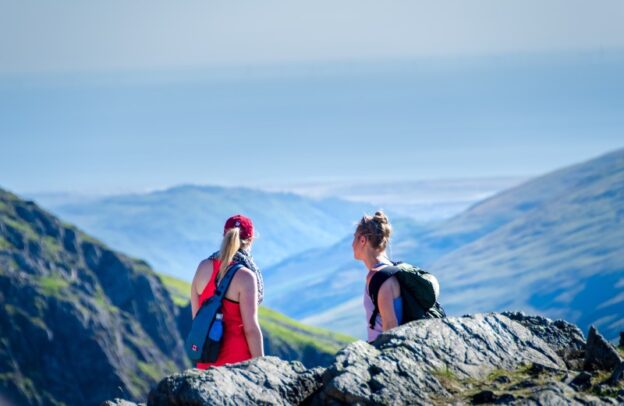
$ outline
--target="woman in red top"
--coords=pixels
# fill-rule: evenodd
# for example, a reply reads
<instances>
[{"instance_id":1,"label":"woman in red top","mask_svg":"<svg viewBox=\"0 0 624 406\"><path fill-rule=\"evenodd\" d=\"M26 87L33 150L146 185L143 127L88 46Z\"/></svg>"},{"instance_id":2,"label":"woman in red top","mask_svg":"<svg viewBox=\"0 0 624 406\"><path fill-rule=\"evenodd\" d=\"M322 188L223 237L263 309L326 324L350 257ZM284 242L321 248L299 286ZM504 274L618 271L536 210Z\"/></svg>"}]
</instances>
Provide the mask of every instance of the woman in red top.
<instances>
[{"instance_id":1,"label":"woman in red top","mask_svg":"<svg viewBox=\"0 0 624 406\"><path fill-rule=\"evenodd\" d=\"M253 225L250 219L241 215L237 215L228 219L224 228L224 236L220 251L200 263L198 267L192 283L191 296L192 313L193 319L202 303L213 295L216 288L216 281L222 279L230 264L235 261L240 262L245 265L236 272L225 295L222 307L224 327L223 339L218 358L214 363L197 363L197 368L205 369L211 366L217 366L244 361L256 357L264 355L262 334L257 317L257 312L259 301L259 289L261 295L261 276L249 254L253 238Z\"/></svg>"}]
</instances>

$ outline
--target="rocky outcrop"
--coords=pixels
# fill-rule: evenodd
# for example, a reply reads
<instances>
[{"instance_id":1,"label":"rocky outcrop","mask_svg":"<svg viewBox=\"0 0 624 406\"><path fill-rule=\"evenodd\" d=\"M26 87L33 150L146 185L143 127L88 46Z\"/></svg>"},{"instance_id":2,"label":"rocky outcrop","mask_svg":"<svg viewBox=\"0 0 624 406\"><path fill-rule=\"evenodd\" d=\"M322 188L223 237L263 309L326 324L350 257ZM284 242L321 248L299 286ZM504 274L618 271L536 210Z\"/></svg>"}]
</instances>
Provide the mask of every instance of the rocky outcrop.
<instances>
[{"instance_id":1,"label":"rocky outcrop","mask_svg":"<svg viewBox=\"0 0 624 406\"><path fill-rule=\"evenodd\" d=\"M534 334L547 343L564 361L569 369L581 369L584 363L585 343L585 339L581 330L575 325L563 320L551 320L540 316L532 315L528 315L521 312L503 312L502 314L526 327Z\"/></svg>"},{"instance_id":2,"label":"rocky outcrop","mask_svg":"<svg viewBox=\"0 0 624 406\"><path fill-rule=\"evenodd\" d=\"M294 361L287 362L275 357L265 357L242 363L216 368L210 368L205 371L193 369L168 377L160 382L156 388L149 394L148 404L156 406L231 405L256 404L273 405L291 405L301 403L320 387L321 369L315 369L307 370L300 362Z\"/></svg>"},{"instance_id":3,"label":"rocky outcrop","mask_svg":"<svg viewBox=\"0 0 624 406\"><path fill-rule=\"evenodd\" d=\"M612 372L605 370L586 372L569 366L585 355L586 343L580 330L570 323L517 313L491 313L437 320L422 320L404 325L383 334L371 344L360 341L351 344L342 349L328 368L305 369L299 362L286 362L274 357L266 357L204 371L193 369L166 378L150 393L147 405L227 405L231 404L334 405L480 404L489 403L517 405L577 404L611 405L624 403L624 382L609 383L605 378Z\"/></svg>"},{"instance_id":4,"label":"rocky outcrop","mask_svg":"<svg viewBox=\"0 0 624 406\"><path fill-rule=\"evenodd\" d=\"M512 405L585 405L589 404L596 405L619 405L618 399L602 398L584 393L579 393L573 390L570 386L558 381L551 381L539 386L534 387L529 389L524 399L515 399L507 404Z\"/></svg>"},{"instance_id":5,"label":"rocky outcrop","mask_svg":"<svg viewBox=\"0 0 624 406\"><path fill-rule=\"evenodd\" d=\"M552 368L564 369L565 363L548 344L522 325L498 313L464 317L414 322L381 335L371 346L361 341L347 347L337 354L335 363L323 373L323 389L312 399L312 404L337 403L386 404L409 403L427 403L433 401L432 396L451 397L451 395L439 377L451 375L460 379L472 378L482 379L495 369L513 370L524 364L539 363Z\"/></svg>"},{"instance_id":6,"label":"rocky outcrop","mask_svg":"<svg viewBox=\"0 0 624 406\"><path fill-rule=\"evenodd\" d=\"M594 326L591 326L589 331L585 355L584 369L588 370L597 369L612 369L618 366L622 363L622 359L615 348L601 335L598 332Z\"/></svg>"},{"instance_id":7,"label":"rocky outcrop","mask_svg":"<svg viewBox=\"0 0 624 406\"><path fill-rule=\"evenodd\" d=\"M29 202L0 189L0 400L18 404L50 404L61 402L71 405L97 404L105 399L117 396L133 400L144 399L149 391L162 377L190 366L183 353L181 338L176 327L176 310L170 296L147 263L116 252Z\"/></svg>"},{"instance_id":8,"label":"rocky outcrop","mask_svg":"<svg viewBox=\"0 0 624 406\"><path fill-rule=\"evenodd\" d=\"M533 315L528 315L522 312L502 312L503 315L521 324L530 330L534 334L544 341L560 355L566 355L573 351L583 351L585 347L585 339L581 330L573 324L562 320L551 320L541 316Z\"/></svg>"}]
</instances>

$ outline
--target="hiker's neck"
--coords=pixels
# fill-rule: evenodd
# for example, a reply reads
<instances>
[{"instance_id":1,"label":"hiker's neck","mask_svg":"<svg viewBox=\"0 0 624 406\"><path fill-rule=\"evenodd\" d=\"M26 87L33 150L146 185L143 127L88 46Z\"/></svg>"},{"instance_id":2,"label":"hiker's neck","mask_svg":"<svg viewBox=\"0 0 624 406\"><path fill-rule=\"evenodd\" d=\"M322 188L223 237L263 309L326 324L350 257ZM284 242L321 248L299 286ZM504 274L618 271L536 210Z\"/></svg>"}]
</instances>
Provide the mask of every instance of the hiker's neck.
<instances>
[{"instance_id":1,"label":"hiker's neck","mask_svg":"<svg viewBox=\"0 0 624 406\"><path fill-rule=\"evenodd\" d=\"M364 258L364 262L366 266L369 270L375 267L377 264L382 263L388 263L389 259L385 250L384 251L377 253L371 253Z\"/></svg>"}]
</instances>

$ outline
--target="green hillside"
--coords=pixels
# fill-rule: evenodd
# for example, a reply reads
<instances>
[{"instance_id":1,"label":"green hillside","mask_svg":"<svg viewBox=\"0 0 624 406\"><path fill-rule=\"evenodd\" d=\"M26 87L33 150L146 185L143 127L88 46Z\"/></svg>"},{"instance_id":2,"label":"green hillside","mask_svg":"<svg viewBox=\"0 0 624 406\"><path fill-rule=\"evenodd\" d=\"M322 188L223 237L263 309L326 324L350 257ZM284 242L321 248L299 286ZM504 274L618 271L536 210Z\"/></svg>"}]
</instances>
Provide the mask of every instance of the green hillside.
<instances>
[{"instance_id":1,"label":"green hillside","mask_svg":"<svg viewBox=\"0 0 624 406\"><path fill-rule=\"evenodd\" d=\"M176 326L175 307L167 291L146 263L116 252L72 226L64 223L33 203L0 189L0 403L19 404L65 404L74 405L97 404L116 395L138 400L144 398L149 390L161 377L189 367Z\"/></svg>"}]
</instances>

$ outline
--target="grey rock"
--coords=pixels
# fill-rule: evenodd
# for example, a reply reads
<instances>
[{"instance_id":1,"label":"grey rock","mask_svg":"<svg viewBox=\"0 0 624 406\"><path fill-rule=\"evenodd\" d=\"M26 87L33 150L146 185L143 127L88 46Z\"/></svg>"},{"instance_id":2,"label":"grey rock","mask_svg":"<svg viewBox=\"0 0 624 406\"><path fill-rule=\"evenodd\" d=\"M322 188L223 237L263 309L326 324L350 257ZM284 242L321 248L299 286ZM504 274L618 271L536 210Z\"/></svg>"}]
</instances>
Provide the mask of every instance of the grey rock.
<instances>
[{"instance_id":1,"label":"grey rock","mask_svg":"<svg viewBox=\"0 0 624 406\"><path fill-rule=\"evenodd\" d=\"M591 326L589 332L586 347L585 359L583 369L588 370L597 369L612 370L618 366L622 361L617 351L597 330L594 326Z\"/></svg>"},{"instance_id":2,"label":"grey rock","mask_svg":"<svg viewBox=\"0 0 624 406\"><path fill-rule=\"evenodd\" d=\"M513 320L518 322L530 330L541 338L554 348L558 352L562 350L573 349L581 350L585 348L585 338L581 330L575 325L564 320L552 320L543 316L533 315L528 315L522 312L502 312L501 314Z\"/></svg>"},{"instance_id":3,"label":"grey rock","mask_svg":"<svg viewBox=\"0 0 624 406\"><path fill-rule=\"evenodd\" d=\"M210 368L206 370L190 369L163 379L156 388L151 391L148 397L147 406L173 405L234 405L253 404L276 405L293 405L302 403L305 399L320 387L322 368L308 370L299 362L295 361L287 362L275 357L262 357L241 363L215 368Z\"/></svg>"},{"instance_id":4,"label":"grey rock","mask_svg":"<svg viewBox=\"0 0 624 406\"><path fill-rule=\"evenodd\" d=\"M619 347L623 349L624 349L624 332L620 332L619 339Z\"/></svg>"},{"instance_id":5,"label":"grey rock","mask_svg":"<svg viewBox=\"0 0 624 406\"><path fill-rule=\"evenodd\" d=\"M584 360L584 354L586 342L582 331L575 325L563 320L552 320L545 317L534 315L528 315L522 312L503 312L502 314L515 321L519 322L550 345L555 351L559 355L564 359L568 368L573 369L580 369Z\"/></svg>"},{"instance_id":6,"label":"grey rock","mask_svg":"<svg viewBox=\"0 0 624 406\"><path fill-rule=\"evenodd\" d=\"M450 395L435 375L446 368L457 378L485 378L489 372L498 368L513 370L522 365L536 362L552 368L565 368L564 362L549 345L522 325L502 315L490 313L463 317L412 322L382 334L372 345L359 341L348 346L338 353L335 362L323 373L323 387L311 400L311 404L401 404L430 403L432 394L443 397Z\"/></svg>"},{"instance_id":7,"label":"grey rock","mask_svg":"<svg viewBox=\"0 0 624 406\"><path fill-rule=\"evenodd\" d=\"M569 386L559 382L550 382L546 384L534 387L530 392L526 399L518 400L512 403L514 405L585 405L589 404L596 405L605 405L610 403L604 401L597 397L589 395L574 392Z\"/></svg>"},{"instance_id":8,"label":"grey rock","mask_svg":"<svg viewBox=\"0 0 624 406\"><path fill-rule=\"evenodd\" d=\"M302 404L307 406L352 404L363 405L447 404L484 403L515 405L578 405L582 404L603 405L617 404L617 389L606 385L595 388L602 398L575 390L565 382L573 381L577 389L591 387L591 373L585 372L575 377L551 344L565 339L556 337L556 330L550 330L550 345L525 326L501 314L490 313L463 317L413 322L384 333L371 345L360 340L342 349L328 369L306 369L300 362L286 362L274 357L257 358L246 362L202 371L193 369L164 378L148 396L148 406L174 405ZM499 395L486 386L480 387L481 392L470 398L466 398L455 390L474 388L473 381L487 382L488 376L493 370L506 369L512 371L531 363L525 380L511 387L504 386L505 393ZM512 383L509 377L501 376L493 383ZM561 373L575 378L561 378Z\"/></svg>"}]
</instances>

